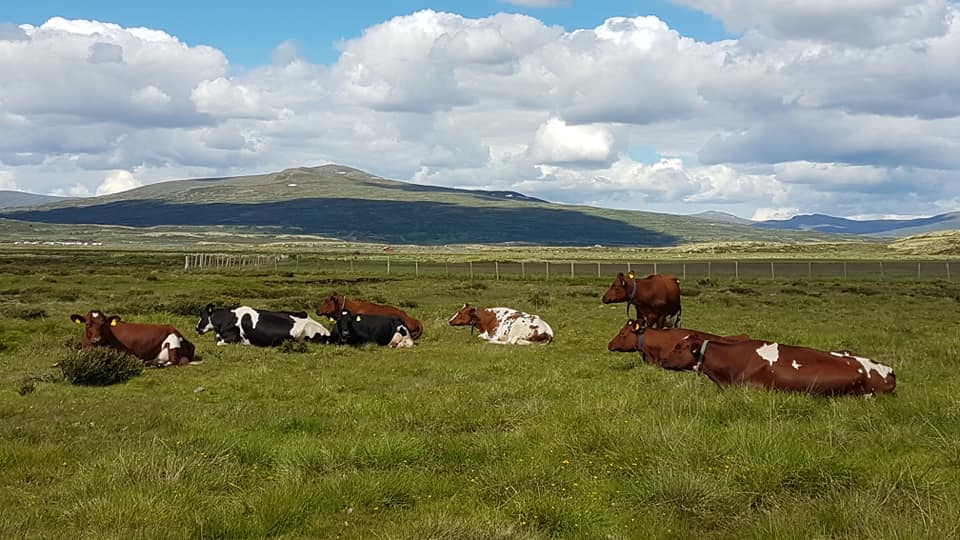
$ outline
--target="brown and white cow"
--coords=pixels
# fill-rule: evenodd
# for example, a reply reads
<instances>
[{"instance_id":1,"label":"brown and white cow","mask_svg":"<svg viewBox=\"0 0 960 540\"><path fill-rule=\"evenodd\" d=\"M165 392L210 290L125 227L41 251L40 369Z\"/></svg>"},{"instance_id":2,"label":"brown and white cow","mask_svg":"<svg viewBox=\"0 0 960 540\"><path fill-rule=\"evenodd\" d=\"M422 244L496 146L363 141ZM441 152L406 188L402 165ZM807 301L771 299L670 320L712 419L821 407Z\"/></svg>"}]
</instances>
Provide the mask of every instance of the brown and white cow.
<instances>
[{"instance_id":1,"label":"brown and white cow","mask_svg":"<svg viewBox=\"0 0 960 540\"><path fill-rule=\"evenodd\" d=\"M554 336L552 328L540 317L506 307L478 308L465 304L448 321L451 326L470 326L479 332L479 337L491 343L500 344L519 344L523 345L535 343L547 344L551 342Z\"/></svg>"},{"instance_id":2,"label":"brown and white cow","mask_svg":"<svg viewBox=\"0 0 960 540\"><path fill-rule=\"evenodd\" d=\"M612 352L631 352L640 351L646 361L670 370L693 370L697 362L697 358L689 351L680 350L676 347L683 339L693 336L714 341L725 341L734 342L750 340L748 335L722 336L696 330L670 328L666 329L650 328L645 328L640 321L628 320L621 330L608 344L608 350Z\"/></svg>"},{"instance_id":3,"label":"brown and white cow","mask_svg":"<svg viewBox=\"0 0 960 540\"><path fill-rule=\"evenodd\" d=\"M732 343L715 342L692 336L680 342L677 347L695 356L699 360L695 370L702 373L719 386L730 385L751 385L765 388L825 395L891 393L895 391L896 379L892 368L863 357L856 356L848 352L828 352L808 348L754 340Z\"/></svg>"},{"instance_id":4,"label":"brown and white cow","mask_svg":"<svg viewBox=\"0 0 960 540\"><path fill-rule=\"evenodd\" d=\"M324 316L336 320L344 309L354 314L391 316L400 318L409 331L412 338L417 339L422 335L423 325L421 321L409 315L401 309L391 306L350 298L334 292L322 302L315 312L319 316Z\"/></svg>"},{"instance_id":5,"label":"brown and white cow","mask_svg":"<svg viewBox=\"0 0 960 540\"><path fill-rule=\"evenodd\" d=\"M195 347L172 326L163 324L133 323L124 322L116 315L108 316L99 311L91 311L85 316L75 314L70 317L74 323L85 325L85 331L82 343L83 348L103 346L112 348L139 358L149 365L160 367L175 365L183 365L194 361Z\"/></svg>"},{"instance_id":6,"label":"brown and white cow","mask_svg":"<svg viewBox=\"0 0 960 540\"><path fill-rule=\"evenodd\" d=\"M637 319L648 327L664 328L671 327L680 327L681 307L680 279L674 276L658 274L651 275L644 278L636 278L631 271L629 274L619 273L609 288L602 297L602 303L607 304L612 303L627 302L627 313L629 317L629 306L634 305L637 312Z\"/></svg>"}]
</instances>

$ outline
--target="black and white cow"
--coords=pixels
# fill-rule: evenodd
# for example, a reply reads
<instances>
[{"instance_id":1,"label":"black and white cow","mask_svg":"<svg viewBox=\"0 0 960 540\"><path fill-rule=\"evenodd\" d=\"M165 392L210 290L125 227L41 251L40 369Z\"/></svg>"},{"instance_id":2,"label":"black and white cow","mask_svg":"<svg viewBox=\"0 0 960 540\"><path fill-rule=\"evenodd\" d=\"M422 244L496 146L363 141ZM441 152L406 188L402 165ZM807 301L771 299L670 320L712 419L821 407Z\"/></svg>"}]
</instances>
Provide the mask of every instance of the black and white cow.
<instances>
[{"instance_id":1,"label":"black and white cow","mask_svg":"<svg viewBox=\"0 0 960 540\"><path fill-rule=\"evenodd\" d=\"M330 332L322 325L308 316L306 312L268 311L255 309L248 306L216 309L212 304L208 304L201 313L201 318L196 327L196 331L201 334L214 330L218 338L217 345L232 343L252 344L258 346L275 346L287 340L304 340L324 343L329 341Z\"/></svg>"},{"instance_id":2,"label":"black and white cow","mask_svg":"<svg viewBox=\"0 0 960 540\"><path fill-rule=\"evenodd\" d=\"M370 342L374 342L381 346L388 346L392 348L398 348L413 347L414 343L409 330L399 317L383 315L355 314L347 310L342 310L331 330L330 341L334 343L358 346Z\"/></svg>"}]
</instances>

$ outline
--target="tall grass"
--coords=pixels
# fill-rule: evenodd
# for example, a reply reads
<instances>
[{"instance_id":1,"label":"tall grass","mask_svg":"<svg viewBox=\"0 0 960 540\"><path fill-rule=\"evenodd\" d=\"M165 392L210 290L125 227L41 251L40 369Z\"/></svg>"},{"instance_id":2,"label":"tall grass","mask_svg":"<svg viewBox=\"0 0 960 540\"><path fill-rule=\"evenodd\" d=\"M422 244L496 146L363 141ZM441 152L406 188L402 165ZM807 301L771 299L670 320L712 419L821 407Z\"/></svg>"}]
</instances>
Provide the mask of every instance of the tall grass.
<instances>
[{"instance_id":1,"label":"tall grass","mask_svg":"<svg viewBox=\"0 0 960 540\"><path fill-rule=\"evenodd\" d=\"M951 283L708 281L690 285L697 293L684 298L684 326L720 333L737 333L826 349L847 348L895 367L900 387L894 396L831 399L744 389L721 389L691 373L672 373L642 364L635 355L606 352L606 344L623 323L623 305L601 306L599 298L611 278L529 282L433 278L359 281L340 292L406 304L425 324L425 334L415 349L343 348L311 344L278 351L239 346L216 347L212 336L192 336L203 365L147 371L119 386L81 387L55 381L52 358L79 337L68 315L95 307L141 322L169 322L188 334L196 321L192 306L235 302L310 311L331 288L327 274L297 277L188 275L124 263L95 268L64 260L43 268L55 280L38 282L27 259L8 261L0 272L0 306L0 315L0 538L557 538L951 538L960 535L960 411L956 360L960 355L959 285ZM464 301L479 306L506 305L540 314L553 326L558 339L546 347L511 348L486 345L465 329L448 327L446 320ZM30 377L33 391L17 392Z\"/></svg>"}]
</instances>

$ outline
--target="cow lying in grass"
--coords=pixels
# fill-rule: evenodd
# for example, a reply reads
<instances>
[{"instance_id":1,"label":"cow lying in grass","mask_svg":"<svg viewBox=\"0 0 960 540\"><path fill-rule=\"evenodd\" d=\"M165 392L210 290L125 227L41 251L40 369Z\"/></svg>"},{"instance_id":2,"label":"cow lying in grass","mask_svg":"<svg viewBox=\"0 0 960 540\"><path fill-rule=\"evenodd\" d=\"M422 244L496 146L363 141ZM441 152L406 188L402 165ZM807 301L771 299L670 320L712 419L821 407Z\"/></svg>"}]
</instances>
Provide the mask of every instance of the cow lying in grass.
<instances>
[{"instance_id":1,"label":"cow lying in grass","mask_svg":"<svg viewBox=\"0 0 960 540\"><path fill-rule=\"evenodd\" d=\"M401 318L392 316L380 315L357 314L347 310L341 310L331 331L330 343L358 346L368 343L374 343L392 348L400 348L413 347L414 343L410 332Z\"/></svg>"},{"instance_id":2,"label":"cow lying in grass","mask_svg":"<svg viewBox=\"0 0 960 540\"><path fill-rule=\"evenodd\" d=\"M693 355L697 360L696 371L701 372L719 386L732 385L747 385L780 390L803 392L823 395L891 393L895 391L896 380L893 368L847 352L828 352L807 348L753 340L734 343L725 343L691 336L677 345L680 351Z\"/></svg>"},{"instance_id":3,"label":"cow lying in grass","mask_svg":"<svg viewBox=\"0 0 960 540\"><path fill-rule=\"evenodd\" d=\"M176 329L171 325L126 322L116 315L108 316L95 309L84 316L77 314L71 315L70 319L75 323L86 326L82 343L83 348L103 346L112 348L139 358L148 365L159 367L176 366L194 363L195 347Z\"/></svg>"},{"instance_id":4,"label":"cow lying in grass","mask_svg":"<svg viewBox=\"0 0 960 540\"><path fill-rule=\"evenodd\" d=\"M328 341L330 332L319 323L308 316L306 312L269 311L255 309L248 306L216 309L212 304L208 304L202 311L196 330L199 335L213 330L218 338L217 345L232 343L252 344L258 346L276 346L287 340L322 342Z\"/></svg>"},{"instance_id":5,"label":"cow lying in grass","mask_svg":"<svg viewBox=\"0 0 960 540\"><path fill-rule=\"evenodd\" d=\"M629 352L640 351L646 361L669 370L693 370L697 362L697 358L689 351L678 349L677 345L684 339L691 336L718 342L722 341L733 342L744 341L750 339L748 335L726 336L721 336L695 330L670 328L666 329L650 328L644 328L642 321L631 320L627 321L623 328L608 344L608 350L614 352Z\"/></svg>"},{"instance_id":6,"label":"cow lying in grass","mask_svg":"<svg viewBox=\"0 0 960 540\"><path fill-rule=\"evenodd\" d=\"M469 326L479 332L479 337L491 343L500 344L528 344L537 343L546 344L551 342L554 336L552 328L540 317L505 307L479 308L466 304L447 321L452 326Z\"/></svg>"},{"instance_id":7,"label":"cow lying in grass","mask_svg":"<svg viewBox=\"0 0 960 540\"><path fill-rule=\"evenodd\" d=\"M390 316L400 318L413 339L417 339L422 335L423 325L421 321L409 315L401 309L391 306L347 297L341 294L334 292L322 302L315 312L319 316L324 316L334 319L338 319L342 310L347 310L354 314L367 315Z\"/></svg>"}]
</instances>

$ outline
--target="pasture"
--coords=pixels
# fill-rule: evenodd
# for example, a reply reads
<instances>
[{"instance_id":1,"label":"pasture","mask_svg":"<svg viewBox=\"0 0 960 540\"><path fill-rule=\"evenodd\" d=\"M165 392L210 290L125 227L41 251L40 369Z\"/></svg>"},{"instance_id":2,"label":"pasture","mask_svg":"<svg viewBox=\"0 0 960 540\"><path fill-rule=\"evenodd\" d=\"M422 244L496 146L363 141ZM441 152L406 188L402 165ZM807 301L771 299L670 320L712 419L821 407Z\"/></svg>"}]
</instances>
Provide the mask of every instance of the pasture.
<instances>
[{"instance_id":1,"label":"pasture","mask_svg":"<svg viewBox=\"0 0 960 540\"><path fill-rule=\"evenodd\" d=\"M898 382L897 394L872 398L823 398L746 389L719 390L706 378L643 365L636 354L608 353L605 345L625 322L624 304L601 305L600 298L614 276L527 281L310 272L226 274L177 272L177 254L127 254L99 260L40 251L0 256L0 538L798 538L957 538L960 531L960 284L955 282L693 279L683 283L683 326L825 349L849 349L895 368ZM402 307L425 323L424 335L414 349L346 348L309 344L260 349L247 346L215 347L213 335L195 336L200 308L209 303L314 311L319 300L333 290ZM170 322L195 343L203 365L147 371L126 383L108 387L80 387L60 381L51 365L78 343L81 330L68 319L93 307L135 322ZM519 348L484 344L466 328L449 327L446 320L465 302L484 307L505 305L541 315L556 331L554 344Z\"/></svg>"}]
</instances>

